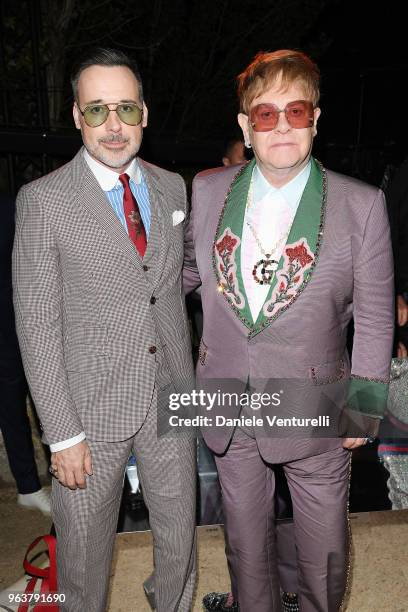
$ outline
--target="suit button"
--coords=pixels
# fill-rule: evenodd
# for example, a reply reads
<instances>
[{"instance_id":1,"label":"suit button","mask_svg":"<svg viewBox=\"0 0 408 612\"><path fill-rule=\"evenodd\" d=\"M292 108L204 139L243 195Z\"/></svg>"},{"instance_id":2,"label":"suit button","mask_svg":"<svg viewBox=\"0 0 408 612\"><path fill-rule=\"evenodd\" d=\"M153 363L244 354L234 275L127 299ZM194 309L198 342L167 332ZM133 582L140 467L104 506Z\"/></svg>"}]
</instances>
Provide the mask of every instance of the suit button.
<instances>
[{"instance_id":1,"label":"suit button","mask_svg":"<svg viewBox=\"0 0 408 612\"><path fill-rule=\"evenodd\" d=\"M156 302L156 297L152 296L150 299L150 304L154 305Z\"/></svg>"},{"instance_id":2,"label":"suit button","mask_svg":"<svg viewBox=\"0 0 408 612\"><path fill-rule=\"evenodd\" d=\"M143 265L143 269L145 272L149 270L147 269L149 269L147 265Z\"/></svg>"},{"instance_id":3,"label":"suit button","mask_svg":"<svg viewBox=\"0 0 408 612\"><path fill-rule=\"evenodd\" d=\"M155 354L157 350L156 346L150 346L149 349L148 348L150 354Z\"/></svg>"}]
</instances>

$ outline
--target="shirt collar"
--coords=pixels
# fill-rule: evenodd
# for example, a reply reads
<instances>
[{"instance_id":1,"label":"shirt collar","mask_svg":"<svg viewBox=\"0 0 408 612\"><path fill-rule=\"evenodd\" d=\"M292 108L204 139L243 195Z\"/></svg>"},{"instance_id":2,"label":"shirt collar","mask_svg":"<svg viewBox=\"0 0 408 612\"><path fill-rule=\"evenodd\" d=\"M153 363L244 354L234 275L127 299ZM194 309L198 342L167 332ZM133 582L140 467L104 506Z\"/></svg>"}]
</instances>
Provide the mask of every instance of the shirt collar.
<instances>
[{"instance_id":1,"label":"shirt collar","mask_svg":"<svg viewBox=\"0 0 408 612\"><path fill-rule=\"evenodd\" d=\"M84 158L103 191L109 191L122 185L119 180L119 173L105 166L91 157L91 156L85 148L84 153ZM137 184L141 184L142 178L140 167L135 157L126 169L126 174L128 174L131 180Z\"/></svg>"},{"instance_id":2,"label":"shirt collar","mask_svg":"<svg viewBox=\"0 0 408 612\"><path fill-rule=\"evenodd\" d=\"M290 181L280 188L277 188L271 185L264 176L258 166L256 164L253 171L253 186L254 202L258 202L267 195L271 196L279 192L285 199L289 205L297 205L303 192L309 177L311 169L311 162L310 159L306 166Z\"/></svg>"}]
</instances>

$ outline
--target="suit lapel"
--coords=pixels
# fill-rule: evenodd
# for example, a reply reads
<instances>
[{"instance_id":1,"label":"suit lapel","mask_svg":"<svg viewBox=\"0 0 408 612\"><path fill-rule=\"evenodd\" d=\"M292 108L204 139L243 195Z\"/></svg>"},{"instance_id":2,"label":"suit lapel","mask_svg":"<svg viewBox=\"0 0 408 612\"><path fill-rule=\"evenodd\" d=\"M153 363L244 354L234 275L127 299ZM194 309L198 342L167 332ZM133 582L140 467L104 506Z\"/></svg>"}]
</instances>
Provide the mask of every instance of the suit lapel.
<instances>
[{"instance_id":1,"label":"suit lapel","mask_svg":"<svg viewBox=\"0 0 408 612\"><path fill-rule=\"evenodd\" d=\"M169 247L169 236L172 219L167 203L167 195L158 175L149 166L139 159L139 163L148 187L151 212L151 222L149 238L145 255L143 261L144 265L146 265L153 271L150 275L151 282L153 286L157 286L162 276Z\"/></svg>"},{"instance_id":2,"label":"suit lapel","mask_svg":"<svg viewBox=\"0 0 408 612\"><path fill-rule=\"evenodd\" d=\"M82 148L73 161L73 182L76 187L76 192L75 197L78 206L84 208L92 218L95 223L95 231L102 230L119 250L126 255L129 260L138 270L142 271L142 261L138 253L128 235L114 211L107 198L83 157L83 152Z\"/></svg>"},{"instance_id":3,"label":"suit lapel","mask_svg":"<svg viewBox=\"0 0 408 612\"><path fill-rule=\"evenodd\" d=\"M142 265L147 265L151 271L147 276L152 285L156 286L159 281L164 268L164 264L169 245L169 232L171 221L171 216L167 206L165 190L156 173L145 164L142 160L138 160L148 187L151 212L151 224L146 253L142 260L124 228L117 217L104 192L95 178L83 156L83 149L81 149L73 160L73 183L77 205L85 209L93 219L97 228L103 231L111 240L115 247L125 254L134 267L144 274Z\"/></svg>"},{"instance_id":4,"label":"suit lapel","mask_svg":"<svg viewBox=\"0 0 408 612\"><path fill-rule=\"evenodd\" d=\"M253 321L246 294L241 272L240 260L241 256L241 241L244 218L249 188L252 176L252 172L256 161L252 160L240 169L233 181L227 194L220 216L213 246L213 268L216 276L218 289L223 295L235 313L250 330L253 326Z\"/></svg>"},{"instance_id":5,"label":"suit lapel","mask_svg":"<svg viewBox=\"0 0 408 612\"><path fill-rule=\"evenodd\" d=\"M293 223L268 295L260 312L255 326L251 333L254 335L272 323L275 319L286 311L297 299L309 282L316 266L322 242L327 198L327 179L326 172L322 166L312 158L310 175L302 195Z\"/></svg>"},{"instance_id":6,"label":"suit lapel","mask_svg":"<svg viewBox=\"0 0 408 612\"><path fill-rule=\"evenodd\" d=\"M293 304L309 282L317 262L322 242L327 194L327 181L326 172L322 166L312 158L312 165L309 179L304 191L275 275L264 304L259 314L256 322L253 321L242 279L240 262L242 230L249 187L255 160L242 168L235 178L228 193L218 224L213 251L213 264L219 290L225 297L235 313L249 330L249 335L254 336L270 324Z\"/></svg>"}]
</instances>

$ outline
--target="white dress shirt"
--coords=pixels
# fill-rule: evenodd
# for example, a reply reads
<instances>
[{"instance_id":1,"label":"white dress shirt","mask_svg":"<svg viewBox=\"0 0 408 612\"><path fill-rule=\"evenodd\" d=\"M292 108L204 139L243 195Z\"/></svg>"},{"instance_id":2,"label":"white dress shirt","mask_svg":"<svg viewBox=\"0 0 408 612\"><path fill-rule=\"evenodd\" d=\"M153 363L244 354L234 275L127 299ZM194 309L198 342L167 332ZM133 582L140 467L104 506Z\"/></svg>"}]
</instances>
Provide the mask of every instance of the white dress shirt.
<instances>
[{"instance_id":1,"label":"white dress shirt","mask_svg":"<svg viewBox=\"0 0 408 612\"><path fill-rule=\"evenodd\" d=\"M116 187L120 183L119 178L119 173L103 165L91 157L86 148L84 151L84 158L93 174L104 192L109 191ZM129 177L132 180L137 184L141 182L141 172L136 159L134 158L126 169L126 173Z\"/></svg>"},{"instance_id":2,"label":"white dress shirt","mask_svg":"<svg viewBox=\"0 0 408 612\"><path fill-rule=\"evenodd\" d=\"M253 171L248 204L245 212L241 248L241 270L244 286L252 316L255 323L269 291L270 285L261 285L255 282L253 275L253 269L255 264L264 257L251 229L248 225L248 221L254 229L265 253L270 254L272 259L279 262L281 256L287 240L287 234L290 230L294 218L302 195L310 174L311 166L310 160L297 176L280 188L276 188L268 182L256 164ZM258 267L258 277L260 271Z\"/></svg>"},{"instance_id":3,"label":"white dress shirt","mask_svg":"<svg viewBox=\"0 0 408 612\"><path fill-rule=\"evenodd\" d=\"M121 186L119 179L119 173L105 166L93 159L85 148L84 153L84 158L90 169L104 192L108 192L120 185ZM66 449L80 442L86 438L85 432L82 432L71 438L50 445L50 451L53 453ZM126 169L126 172L129 176L130 180L139 185L142 183L142 177L140 169L136 159L133 159L132 161Z\"/></svg>"}]
</instances>

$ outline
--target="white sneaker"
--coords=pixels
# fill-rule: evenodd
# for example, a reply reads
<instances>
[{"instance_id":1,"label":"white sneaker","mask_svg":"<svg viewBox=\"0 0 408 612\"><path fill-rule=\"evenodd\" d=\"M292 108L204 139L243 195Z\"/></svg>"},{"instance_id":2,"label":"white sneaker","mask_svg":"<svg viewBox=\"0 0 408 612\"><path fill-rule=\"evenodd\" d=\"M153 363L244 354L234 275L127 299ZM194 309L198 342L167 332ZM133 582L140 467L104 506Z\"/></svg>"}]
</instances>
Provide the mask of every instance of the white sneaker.
<instances>
[{"instance_id":1,"label":"white sneaker","mask_svg":"<svg viewBox=\"0 0 408 612\"><path fill-rule=\"evenodd\" d=\"M18 494L17 503L21 506L25 508L37 509L41 511L45 516L51 516L50 497L49 492L42 488L34 493L26 494Z\"/></svg>"}]
</instances>

